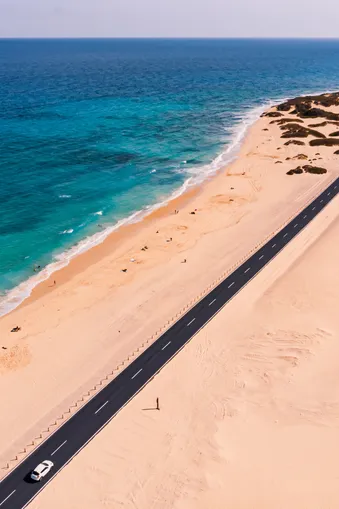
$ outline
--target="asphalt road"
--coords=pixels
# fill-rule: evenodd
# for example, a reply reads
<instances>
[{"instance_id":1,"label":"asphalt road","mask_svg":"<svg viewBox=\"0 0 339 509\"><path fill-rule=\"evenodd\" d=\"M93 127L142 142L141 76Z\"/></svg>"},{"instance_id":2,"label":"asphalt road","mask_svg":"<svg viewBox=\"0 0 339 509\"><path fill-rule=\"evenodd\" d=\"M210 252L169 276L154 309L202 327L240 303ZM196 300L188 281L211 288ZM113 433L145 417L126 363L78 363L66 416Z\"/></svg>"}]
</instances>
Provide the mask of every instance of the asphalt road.
<instances>
[{"instance_id":1,"label":"asphalt road","mask_svg":"<svg viewBox=\"0 0 339 509\"><path fill-rule=\"evenodd\" d=\"M110 383L9 474L0 482L0 509L21 509L27 506L53 478L117 413L125 405L145 386L166 363L178 353L205 324L267 264L328 204L339 191L339 178L286 226L191 309ZM29 474L40 462L47 459L52 460L55 466L48 477L40 483L29 483Z\"/></svg>"}]
</instances>

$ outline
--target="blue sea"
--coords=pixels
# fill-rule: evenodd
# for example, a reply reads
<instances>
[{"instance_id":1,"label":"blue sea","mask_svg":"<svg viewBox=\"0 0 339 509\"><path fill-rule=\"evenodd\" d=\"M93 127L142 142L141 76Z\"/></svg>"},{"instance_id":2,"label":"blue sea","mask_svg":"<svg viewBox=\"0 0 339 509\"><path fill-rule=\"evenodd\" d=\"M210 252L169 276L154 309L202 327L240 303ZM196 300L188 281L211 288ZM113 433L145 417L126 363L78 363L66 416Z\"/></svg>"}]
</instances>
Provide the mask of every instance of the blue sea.
<instances>
[{"instance_id":1,"label":"blue sea","mask_svg":"<svg viewBox=\"0 0 339 509\"><path fill-rule=\"evenodd\" d=\"M0 40L0 315L19 303L39 280L80 252L101 241L108 232L127 221L134 221L155 206L214 172L233 157L246 130L269 102L306 93L339 89L339 40L109 40Z\"/></svg>"}]
</instances>

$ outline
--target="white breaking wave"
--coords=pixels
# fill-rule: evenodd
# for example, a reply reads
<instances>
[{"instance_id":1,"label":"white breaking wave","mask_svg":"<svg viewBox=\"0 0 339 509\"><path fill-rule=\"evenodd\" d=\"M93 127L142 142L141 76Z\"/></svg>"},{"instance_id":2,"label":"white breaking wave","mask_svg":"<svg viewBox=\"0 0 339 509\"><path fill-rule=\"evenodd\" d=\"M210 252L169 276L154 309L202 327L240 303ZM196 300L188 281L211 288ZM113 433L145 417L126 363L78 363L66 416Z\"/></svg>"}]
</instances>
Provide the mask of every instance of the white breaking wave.
<instances>
[{"instance_id":1,"label":"white breaking wave","mask_svg":"<svg viewBox=\"0 0 339 509\"><path fill-rule=\"evenodd\" d=\"M158 203L153 206L149 205L112 225L91 236L84 239L66 251L54 257L54 261L39 272L20 284L12 290L6 293L4 297L0 299L0 316L7 314L21 304L32 292L35 286L49 278L52 273L68 265L71 260L95 246L101 243L113 232L125 225L135 223L140 221L146 216L170 202L184 193L190 188L200 184L205 180L215 174L222 168L229 164L235 159L242 142L249 128L260 116L263 112L273 105L278 104L288 99L288 97L272 100L268 100L260 106L253 108L243 115L239 111L240 121L233 127L233 136L230 144L227 145L224 151L213 160L210 164L200 166L184 170L189 177L178 189ZM312 95L322 92L317 91L315 92L309 92L304 95ZM63 231L62 233L72 233L73 229ZM60 197L68 198L72 195L60 195ZM323 93L329 93L334 91L327 91Z\"/></svg>"},{"instance_id":2,"label":"white breaking wave","mask_svg":"<svg viewBox=\"0 0 339 509\"><path fill-rule=\"evenodd\" d=\"M99 212L95 212L94 215L102 216L103 215L103 211L97 211Z\"/></svg>"},{"instance_id":3,"label":"white breaking wave","mask_svg":"<svg viewBox=\"0 0 339 509\"><path fill-rule=\"evenodd\" d=\"M61 194L63 195L59 195L59 198L65 198L63 199L71 198L71 195Z\"/></svg>"},{"instance_id":4,"label":"white breaking wave","mask_svg":"<svg viewBox=\"0 0 339 509\"><path fill-rule=\"evenodd\" d=\"M62 234L70 234L74 232L74 229L70 229L66 230L64 230L64 231L60 233Z\"/></svg>"}]
</instances>

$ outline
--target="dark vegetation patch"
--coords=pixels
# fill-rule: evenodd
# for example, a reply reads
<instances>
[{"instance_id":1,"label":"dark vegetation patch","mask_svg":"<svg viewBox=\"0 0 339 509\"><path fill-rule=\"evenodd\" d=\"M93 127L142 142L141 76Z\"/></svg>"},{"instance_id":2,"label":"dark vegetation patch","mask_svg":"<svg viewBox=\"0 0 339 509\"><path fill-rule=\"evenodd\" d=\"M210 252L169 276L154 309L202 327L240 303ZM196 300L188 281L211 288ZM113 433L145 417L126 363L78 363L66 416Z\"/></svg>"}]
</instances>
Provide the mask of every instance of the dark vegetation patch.
<instances>
[{"instance_id":1,"label":"dark vegetation patch","mask_svg":"<svg viewBox=\"0 0 339 509\"><path fill-rule=\"evenodd\" d=\"M316 174L323 174L327 173L327 170L325 168L313 166L311 165L305 165L301 168L307 173Z\"/></svg>"},{"instance_id":2,"label":"dark vegetation patch","mask_svg":"<svg viewBox=\"0 0 339 509\"><path fill-rule=\"evenodd\" d=\"M309 124L309 127L323 127L327 125L329 123L326 121L322 121L324 122L313 124Z\"/></svg>"},{"instance_id":3,"label":"dark vegetation patch","mask_svg":"<svg viewBox=\"0 0 339 509\"><path fill-rule=\"evenodd\" d=\"M294 155L293 159L304 160L308 160L308 156L304 154L299 154L295 156Z\"/></svg>"},{"instance_id":4,"label":"dark vegetation patch","mask_svg":"<svg viewBox=\"0 0 339 509\"><path fill-rule=\"evenodd\" d=\"M295 168L297 169L292 169L287 172L286 174L288 175L299 174L303 173L303 169L300 167Z\"/></svg>"},{"instance_id":5,"label":"dark vegetation patch","mask_svg":"<svg viewBox=\"0 0 339 509\"><path fill-rule=\"evenodd\" d=\"M277 106L277 111L290 111L293 106L294 110L290 114L294 114L301 118L316 118L320 117L325 118L328 120L339 121L339 114L329 112L318 107L314 107L313 105L326 107L335 106L339 106L339 92L336 93L302 97L291 99Z\"/></svg>"},{"instance_id":6,"label":"dark vegetation patch","mask_svg":"<svg viewBox=\"0 0 339 509\"><path fill-rule=\"evenodd\" d=\"M283 115L283 114L277 111L272 111L274 112L267 112L262 114L261 116L264 117L282 117Z\"/></svg>"},{"instance_id":7,"label":"dark vegetation patch","mask_svg":"<svg viewBox=\"0 0 339 509\"><path fill-rule=\"evenodd\" d=\"M305 142L298 140L290 140L283 145L287 146L292 144L297 145L305 145Z\"/></svg>"},{"instance_id":8,"label":"dark vegetation patch","mask_svg":"<svg viewBox=\"0 0 339 509\"><path fill-rule=\"evenodd\" d=\"M324 134L318 131L311 129L308 128L295 123L291 123L291 124L282 125L281 124L280 129L285 131L281 138L294 138L296 137L301 138L305 138L309 136L313 136L319 138L325 138Z\"/></svg>"},{"instance_id":9,"label":"dark vegetation patch","mask_svg":"<svg viewBox=\"0 0 339 509\"><path fill-rule=\"evenodd\" d=\"M283 119L274 120L269 123L272 124L277 123L279 125L286 124L284 123L295 122L301 123L305 122L301 119L289 118L281 118Z\"/></svg>"},{"instance_id":10,"label":"dark vegetation patch","mask_svg":"<svg viewBox=\"0 0 339 509\"><path fill-rule=\"evenodd\" d=\"M339 126L339 121L323 121L323 122L315 124L310 124L309 127L323 127L327 125L332 125Z\"/></svg>"},{"instance_id":11,"label":"dark vegetation patch","mask_svg":"<svg viewBox=\"0 0 339 509\"><path fill-rule=\"evenodd\" d=\"M339 140L331 138L327 138L323 139L314 139L309 141L310 146L334 146L339 145Z\"/></svg>"},{"instance_id":12,"label":"dark vegetation patch","mask_svg":"<svg viewBox=\"0 0 339 509\"><path fill-rule=\"evenodd\" d=\"M335 132L329 134L329 136L334 137L338 137L339 135L339 131L335 131Z\"/></svg>"},{"instance_id":13,"label":"dark vegetation patch","mask_svg":"<svg viewBox=\"0 0 339 509\"><path fill-rule=\"evenodd\" d=\"M334 93L326 93L319 95L307 96L294 98L287 101L277 106L277 111L288 111L292 106L296 106L300 104L306 104L304 103L310 104L313 102L318 105L325 107L335 106L339 106L339 91Z\"/></svg>"},{"instance_id":14,"label":"dark vegetation patch","mask_svg":"<svg viewBox=\"0 0 339 509\"><path fill-rule=\"evenodd\" d=\"M289 170L286 174L288 175L299 174L304 173L302 172L313 174L322 174L327 173L327 170L324 168L314 166L310 165L306 165L302 166L298 166L297 168Z\"/></svg>"}]
</instances>

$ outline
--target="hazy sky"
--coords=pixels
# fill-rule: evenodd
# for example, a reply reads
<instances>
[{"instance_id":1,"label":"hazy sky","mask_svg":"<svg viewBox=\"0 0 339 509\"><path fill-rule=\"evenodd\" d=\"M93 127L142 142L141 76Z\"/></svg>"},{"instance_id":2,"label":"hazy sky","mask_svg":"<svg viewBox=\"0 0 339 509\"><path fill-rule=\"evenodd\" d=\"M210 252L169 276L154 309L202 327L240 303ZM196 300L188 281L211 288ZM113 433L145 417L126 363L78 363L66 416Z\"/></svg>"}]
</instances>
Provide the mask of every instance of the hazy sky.
<instances>
[{"instance_id":1,"label":"hazy sky","mask_svg":"<svg viewBox=\"0 0 339 509\"><path fill-rule=\"evenodd\" d=\"M0 0L0 37L339 37L339 0L149 0Z\"/></svg>"}]
</instances>

